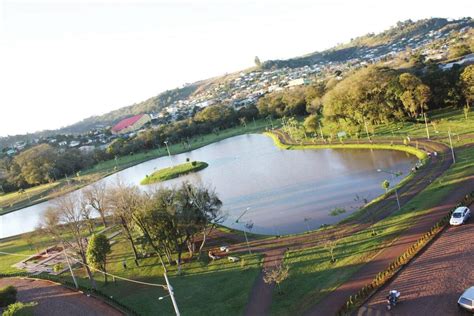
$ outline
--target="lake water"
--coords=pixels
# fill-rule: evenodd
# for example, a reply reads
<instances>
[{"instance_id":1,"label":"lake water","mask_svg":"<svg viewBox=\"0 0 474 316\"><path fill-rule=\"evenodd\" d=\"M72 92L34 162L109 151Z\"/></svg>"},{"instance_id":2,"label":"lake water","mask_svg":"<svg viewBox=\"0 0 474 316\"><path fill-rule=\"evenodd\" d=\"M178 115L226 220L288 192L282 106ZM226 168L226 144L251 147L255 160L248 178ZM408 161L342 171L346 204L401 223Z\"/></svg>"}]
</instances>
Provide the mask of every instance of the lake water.
<instances>
[{"instance_id":1,"label":"lake water","mask_svg":"<svg viewBox=\"0 0 474 316\"><path fill-rule=\"evenodd\" d=\"M384 192L380 183L386 179L391 180L389 175L377 172L377 168L401 171L406 176L418 159L401 151L338 149L302 150L284 150L277 148L269 137L257 134L250 134L227 139L190 152L172 156L159 158L131 167L101 180L112 186L119 179L124 182L137 185L147 174L151 174L154 170L185 162L186 158L207 162L209 167L199 172L151 186L141 186L145 191L161 185L172 186L186 180L214 187L223 203L223 208L228 214L228 218L224 224L229 227L243 230L245 222L253 222L252 232L264 234L287 234L301 232L337 222L354 212L363 204L363 199L371 200ZM0 238L31 231L35 228L41 215L52 202L48 201L7 214L0 217ZM346 212L338 216L330 216L329 211L342 207ZM248 207L249 209L239 222L234 222Z\"/></svg>"}]
</instances>

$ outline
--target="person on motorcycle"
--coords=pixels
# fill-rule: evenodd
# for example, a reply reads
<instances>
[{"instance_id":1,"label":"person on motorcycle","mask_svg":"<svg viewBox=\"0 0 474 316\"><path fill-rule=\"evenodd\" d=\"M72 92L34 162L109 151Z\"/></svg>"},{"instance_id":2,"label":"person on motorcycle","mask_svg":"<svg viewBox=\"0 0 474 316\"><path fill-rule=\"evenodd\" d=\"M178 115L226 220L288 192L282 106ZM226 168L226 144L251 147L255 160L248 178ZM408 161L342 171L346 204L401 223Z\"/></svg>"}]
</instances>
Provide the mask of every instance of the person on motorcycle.
<instances>
[{"instance_id":1,"label":"person on motorcycle","mask_svg":"<svg viewBox=\"0 0 474 316\"><path fill-rule=\"evenodd\" d=\"M395 306L397 302L400 295L400 292L396 290L392 290L389 292L389 296L388 294L387 299L390 305Z\"/></svg>"}]
</instances>

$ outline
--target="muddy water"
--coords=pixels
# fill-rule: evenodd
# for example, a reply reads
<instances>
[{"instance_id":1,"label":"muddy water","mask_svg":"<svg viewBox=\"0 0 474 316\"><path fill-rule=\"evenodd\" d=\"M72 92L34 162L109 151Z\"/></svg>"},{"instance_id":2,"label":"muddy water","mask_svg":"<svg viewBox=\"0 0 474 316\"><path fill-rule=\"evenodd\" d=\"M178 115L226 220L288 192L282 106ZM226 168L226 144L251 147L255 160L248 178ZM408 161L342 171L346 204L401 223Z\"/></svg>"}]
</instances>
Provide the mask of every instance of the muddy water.
<instances>
[{"instance_id":1,"label":"muddy water","mask_svg":"<svg viewBox=\"0 0 474 316\"><path fill-rule=\"evenodd\" d=\"M209 167L197 173L151 186L141 186L145 191L161 185L173 186L184 180L201 183L214 187L223 202L228 218L224 224L229 227L243 229L246 222L253 222L252 232L266 234L289 234L316 228L323 224L329 224L337 222L351 214L363 204L364 199L370 200L383 193L381 182L386 179L390 179L389 175L376 172L378 168L400 171L406 176L418 158L399 151L377 150L330 149L312 150L282 150L274 146L272 139L262 135L252 134L235 137L215 143L188 153L155 159L127 169L102 180L111 185L119 179L125 182L138 185L146 174L151 174L154 170L184 162L188 158L207 162ZM0 217L0 238L14 235L33 230L37 224L41 215L51 202L44 202ZM328 213L335 208L345 208L346 212L338 216L332 216ZM235 223L236 218L247 208L249 209L239 222ZM403 180L401 176L397 181Z\"/></svg>"}]
</instances>

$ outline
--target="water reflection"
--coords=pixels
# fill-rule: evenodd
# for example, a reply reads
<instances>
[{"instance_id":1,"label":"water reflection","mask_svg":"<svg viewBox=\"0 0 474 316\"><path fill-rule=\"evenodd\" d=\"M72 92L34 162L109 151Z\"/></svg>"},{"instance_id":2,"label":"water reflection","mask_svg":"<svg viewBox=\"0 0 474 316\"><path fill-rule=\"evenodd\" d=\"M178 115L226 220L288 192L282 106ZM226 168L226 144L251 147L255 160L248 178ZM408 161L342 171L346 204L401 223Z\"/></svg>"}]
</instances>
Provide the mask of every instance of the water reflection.
<instances>
[{"instance_id":1,"label":"water reflection","mask_svg":"<svg viewBox=\"0 0 474 316\"><path fill-rule=\"evenodd\" d=\"M405 176L416 161L415 157L402 152L382 150L335 150L331 149L290 151L278 149L269 137L254 134L238 136L218 142L194 151L170 157L163 157L129 168L102 180L111 186L119 178L126 183L139 184L146 174L151 174L154 170L184 162L188 157L192 160L200 160L209 163L209 167L197 173L155 185L141 187L146 190L151 190L162 185L169 186L178 185L183 179L215 187L229 215L226 225L235 228L242 228L242 224L234 224L235 219L249 206L251 210L243 217L242 222L250 220L254 222L253 232L267 234L285 234L305 231L308 224L312 228L336 222L354 212L362 203L361 199L372 199L384 192L380 184L387 176L375 171L379 168L402 171ZM0 238L33 230L41 213L47 208L50 202L45 202L0 217ZM345 214L335 217L329 216L329 211L335 208L343 208L347 210ZM311 219L304 223L305 218Z\"/></svg>"}]
</instances>

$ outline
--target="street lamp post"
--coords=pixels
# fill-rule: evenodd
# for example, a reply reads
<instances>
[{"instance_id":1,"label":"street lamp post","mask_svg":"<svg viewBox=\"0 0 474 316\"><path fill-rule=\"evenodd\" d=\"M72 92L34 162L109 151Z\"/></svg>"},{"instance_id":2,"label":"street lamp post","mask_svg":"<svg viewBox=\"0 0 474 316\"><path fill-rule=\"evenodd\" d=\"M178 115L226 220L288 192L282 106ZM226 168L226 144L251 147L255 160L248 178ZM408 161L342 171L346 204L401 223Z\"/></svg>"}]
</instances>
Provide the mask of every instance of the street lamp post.
<instances>
[{"instance_id":1,"label":"street lamp post","mask_svg":"<svg viewBox=\"0 0 474 316\"><path fill-rule=\"evenodd\" d=\"M174 310L175 310L176 316L180 316L180 311L179 311L177 303L175 299L173 287L171 285L168 279L167 273L167 269L164 263L160 254L159 253L159 258L162 266L163 268L163 273L166 283L166 290L167 288L169 294L165 296L160 297L157 299L161 300L166 297L170 296L170 298L171 298Z\"/></svg>"},{"instance_id":2,"label":"street lamp post","mask_svg":"<svg viewBox=\"0 0 474 316\"><path fill-rule=\"evenodd\" d=\"M392 178L392 181L396 180L395 179L395 177L397 177L402 173L400 172L394 172L386 170L378 169L377 168L377 172L381 172L389 174L391 174ZM398 207L398 210L402 209L401 208L397 187L395 185L395 194Z\"/></svg>"},{"instance_id":3,"label":"street lamp post","mask_svg":"<svg viewBox=\"0 0 474 316\"><path fill-rule=\"evenodd\" d=\"M165 273L164 271L164 275L167 286L168 292L169 290L169 295L171 298L172 302L176 315L176 316L180 316L180 313L177 304L176 300L175 300L173 288L169 282L166 271Z\"/></svg>"},{"instance_id":4,"label":"street lamp post","mask_svg":"<svg viewBox=\"0 0 474 316\"><path fill-rule=\"evenodd\" d=\"M304 220L304 224L305 223L307 228L307 232L311 231L310 230L310 228L308 222L312 219L310 218L306 218L305 216Z\"/></svg>"},{"instance_id":5,"label":"street lamp post","mask_svg":"<svg viewBox=\"0 0 474 316\"><path fill-rule=\"evenodd\" d=\"M248 239L245 228L247 228L250 230L252 227L253 229L253 223L249 222L244 225L244 230L243 230L246 241L247 246L249 254L251 254L251 252ZM250 210L250 206L249 208L248 206L236 220L235 223L239 223L239 220Z\"/></svg>"},{"instance_id":6,"label":"street lamp post","mask_svg":"<svg viewBox=\"0 0 474 316\"><path fill-rule=\"evenodd\" d=\"M171 158L170 150L169 149L168 145L168 141L164 141L164 142L166 146L167 151L170 158Z\"/></svg>"}]
</instances>

